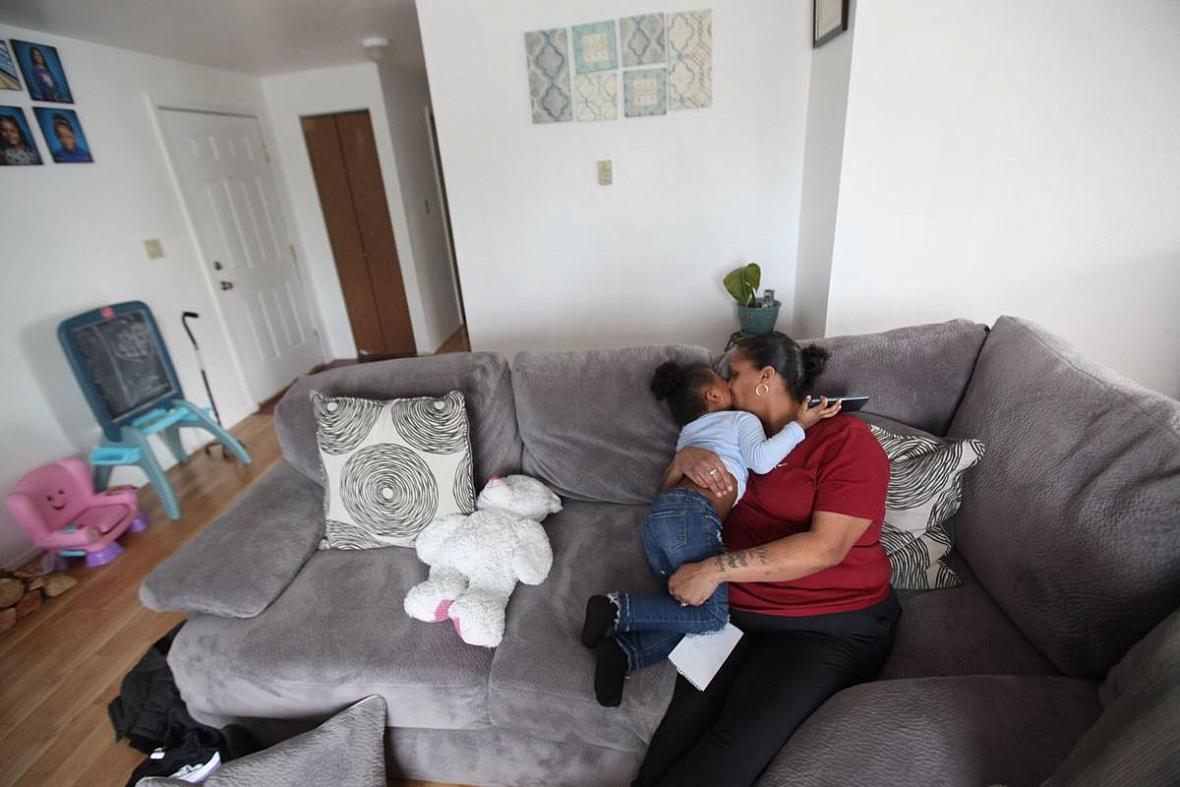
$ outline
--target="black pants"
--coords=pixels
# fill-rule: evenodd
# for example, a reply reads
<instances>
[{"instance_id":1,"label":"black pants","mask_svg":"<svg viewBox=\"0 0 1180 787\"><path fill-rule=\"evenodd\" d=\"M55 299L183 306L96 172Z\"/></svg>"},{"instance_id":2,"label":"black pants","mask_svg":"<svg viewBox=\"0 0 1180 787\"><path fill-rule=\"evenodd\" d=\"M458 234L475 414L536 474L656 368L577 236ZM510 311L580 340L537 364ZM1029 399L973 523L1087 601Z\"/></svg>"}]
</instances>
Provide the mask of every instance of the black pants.
<instances>
[{"instance_id":1,"label":"black pants","mask_svg":"<svg viewBox=\"0 0 1180 787\"><path fill-rule=\"evenodd\" d=\"M801 723L828 698L844 688L876 678L889 653L900 607L892 592L886 600L863 610L802 618L789 618L731 611L731 620L745 634L705 692L699 691L683 678L678 677L673 699L648 748L635 785L707 785L711 787L751 785Z\"/></svg>"}]
</instances>

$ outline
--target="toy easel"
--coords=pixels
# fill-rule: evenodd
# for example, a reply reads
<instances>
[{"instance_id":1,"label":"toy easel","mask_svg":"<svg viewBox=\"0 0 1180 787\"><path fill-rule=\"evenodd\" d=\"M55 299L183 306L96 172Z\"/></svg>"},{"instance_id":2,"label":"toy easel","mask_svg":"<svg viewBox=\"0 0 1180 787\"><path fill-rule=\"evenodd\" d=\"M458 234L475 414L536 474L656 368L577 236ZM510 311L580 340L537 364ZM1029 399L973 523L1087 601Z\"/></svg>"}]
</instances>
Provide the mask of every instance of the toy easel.
<instances>
[{"instance_id":1,"label":"toy easel","mask_svg":"<svg viewBox=\"0 0 1180 787\"><path fill-rule=\"evenodd\" d=\"M170 518L179 519L180 509L174 493L146 438L157 433L180 464L188 461L178 432L182 426L206 430L244 464L252 462L247 450L200 407L187 402L149 306L136 300L94 310L62 322L57 335L88 403L103 430L104 440L88 457L95 470L96 489L106 488L112 468L119 465L137 465L145 472Z\"/></svg>"}]
</instances>

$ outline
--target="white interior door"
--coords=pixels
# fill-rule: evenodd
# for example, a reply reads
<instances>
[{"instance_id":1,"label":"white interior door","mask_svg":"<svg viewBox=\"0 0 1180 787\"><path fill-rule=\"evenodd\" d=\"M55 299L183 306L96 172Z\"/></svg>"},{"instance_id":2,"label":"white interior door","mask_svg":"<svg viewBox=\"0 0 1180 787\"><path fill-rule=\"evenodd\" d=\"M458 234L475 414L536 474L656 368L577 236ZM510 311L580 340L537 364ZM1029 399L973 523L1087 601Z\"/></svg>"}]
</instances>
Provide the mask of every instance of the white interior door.
<instances>
[{"instance_id":1,"label":"white interior door","mask_svg":"<svg viewBox=\"0 0 1180 787\"><path fill-rule=\"evenodd\" d=\"M159 111L167 146L200 247L200 251L252 396L261 403L323 360L294 259L276 185L256 117L169 109Z\"/></svg>"}]
</instances>

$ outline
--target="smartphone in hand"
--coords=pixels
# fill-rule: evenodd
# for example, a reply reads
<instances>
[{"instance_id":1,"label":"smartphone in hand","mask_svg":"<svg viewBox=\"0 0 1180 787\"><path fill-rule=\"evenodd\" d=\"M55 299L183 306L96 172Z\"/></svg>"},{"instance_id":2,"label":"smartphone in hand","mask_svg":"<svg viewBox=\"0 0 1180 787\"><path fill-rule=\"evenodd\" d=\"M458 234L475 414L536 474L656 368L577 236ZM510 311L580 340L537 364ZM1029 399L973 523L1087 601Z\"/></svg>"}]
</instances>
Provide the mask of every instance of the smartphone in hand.
<instances>
[{"instance_id":1,"label":"smartphone in hand","mask_svg":"<svg viewBox=\"0 0 1180 787\"><path fill-rule=\"evenodd\" d=\"M867 403L871 397L867 395L850 395L848 396L834 396L828 397L828 403L842 402L841 412L849 413L861 410ZM821 403L821 396L812 396L809 403L809 407L818 407Z\"/></svg>"}]
</instances>

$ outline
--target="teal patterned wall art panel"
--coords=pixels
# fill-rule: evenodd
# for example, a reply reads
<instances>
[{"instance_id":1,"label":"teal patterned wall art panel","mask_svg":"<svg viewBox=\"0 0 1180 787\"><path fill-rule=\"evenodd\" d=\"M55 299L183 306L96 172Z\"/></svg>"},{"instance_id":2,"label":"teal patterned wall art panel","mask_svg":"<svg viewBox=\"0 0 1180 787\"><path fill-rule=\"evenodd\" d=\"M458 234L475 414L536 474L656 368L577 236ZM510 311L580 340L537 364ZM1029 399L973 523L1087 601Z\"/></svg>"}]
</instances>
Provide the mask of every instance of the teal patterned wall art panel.
<instances>
[{"instance_id":1,"label":"teal patterned wall art panel","mask_svg":"<svg viewBox=\"0 0 1180 787\"><path fill-rule=\"evenodd\" d=\"M575 78L574 91L575 117L579 121L614 120L618 118L618 72L612 71L589 74L580 74Z\"/></svg>"},{"instance_id":2,"label":"teal patterned wall art panel","mask_svg":"<svg viewBox=\"0 0 1180 787\"><path fill-rule=\"evenodd\" d=\"M710 9L683 12L643 14L553 29L525 32L532 123L537 124L577 121L584 122L664 115L671 111L707 108L712 106L712 13Z\"/></svg>"},{"instance_id":3,"label":"teal patterned wall art panel","mask_svg":"<svg viewBox=\"0 0 1180 787\"><path fill-rule=\"evenodd\" d=\"M667 114L667 68L662 67L624 71L624 100L626 117L637 117Z\"/></svg>"},{"instance_id":4,"label":"teal patterned wall art panel","mask_svg":"<svg viewBox=\"0 0 1180 787\"><path fill-rule=\"evenodd\" d=\"M576 67L578 74L617 69L618 63L616 36L616 26L614 20L578 25L572 27Z\"/></svg>"},{"instance_id":5,"label":"teal patterned wall art panel","mask_svg":"<svg viewBox=\"0 0 1180 787\"><path fill-rule=\"evenodd\" d=\"M666 29L668 56L668 109L681 110L710 107L712 102L712 30L710 10L668 14Z\"/></svg>"},{"instance_id":6,"label":"teal patterned wall art panel","mask_svg":"<svg viewBox=\"0 0 1180 787\"><path fill-rule=\"evenodd\" d=\"M525 43L528 62L529 89L533 124L572 121L572 102L570 87L567 29L558 29L532 31L525 33Z\"/></svg>"},{"instance_id":7,"label":"teal patterned wall art panel","mask_svg":"<svg viewBox=\"0 0 1180 787\"><path fill-rule=\"evenodd\" d=\"M664 14L649 14L622 18L620 22L620 37L624 67L666 63Z\"/></svg>"}]
</instances>

